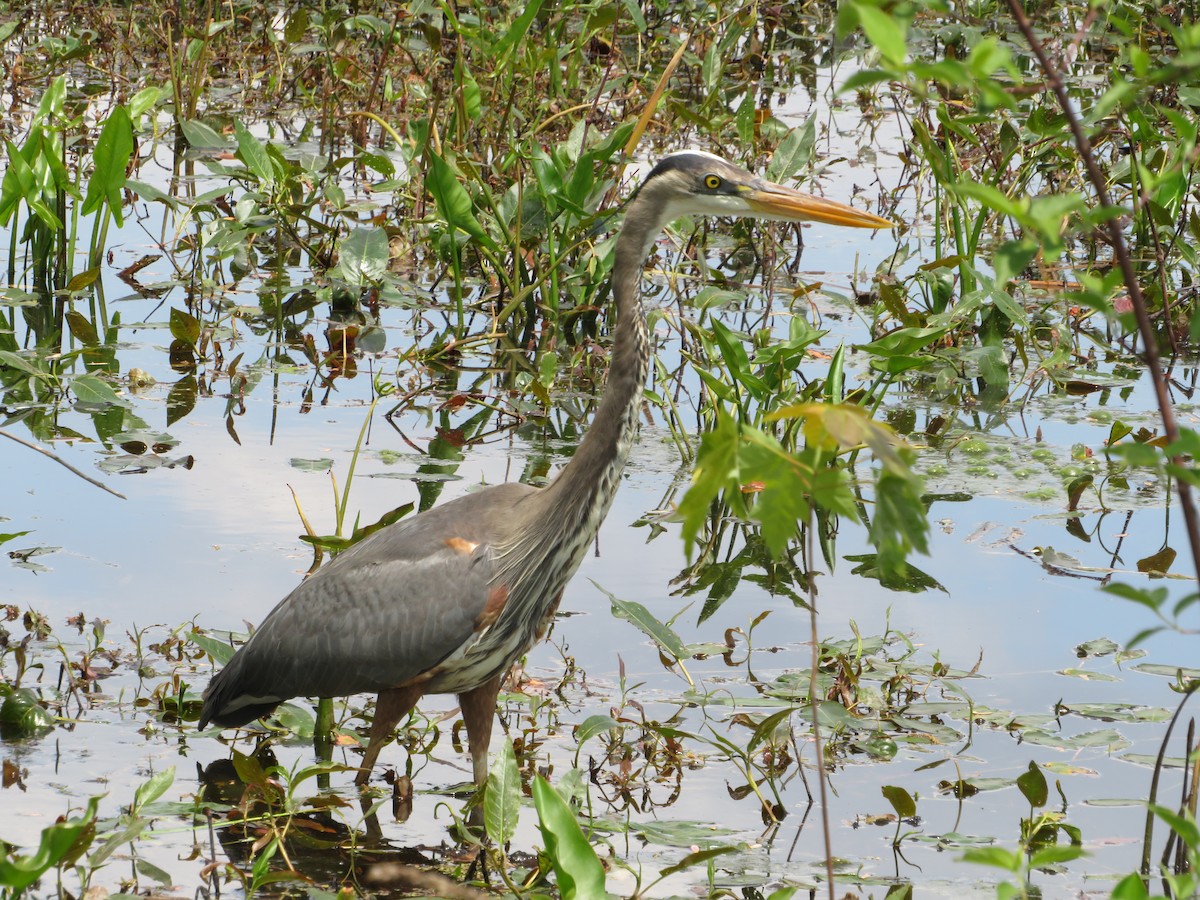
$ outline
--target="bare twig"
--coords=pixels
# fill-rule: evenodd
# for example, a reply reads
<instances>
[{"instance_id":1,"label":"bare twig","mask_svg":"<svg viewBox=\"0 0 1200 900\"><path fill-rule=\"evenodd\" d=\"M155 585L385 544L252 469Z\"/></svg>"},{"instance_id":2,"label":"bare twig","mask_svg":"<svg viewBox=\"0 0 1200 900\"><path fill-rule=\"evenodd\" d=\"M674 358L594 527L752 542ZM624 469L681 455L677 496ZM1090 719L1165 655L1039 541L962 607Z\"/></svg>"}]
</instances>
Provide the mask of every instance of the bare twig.
<instances>
[{"instance_id":1,"label":"bare twig","mask_svg":"<svg viewBox=\"0 0 1200 900\"><path fill-rule=\"evenodd\" d=\"M28 448L40 453L57 462L81 478L115 496L121 499L127 499L124 495L112 489L100 481L89 476L55 454L41 446L17 436L0 428L0 436L6 437Z\"/></svg>"},{"instance_id":2,"label":"bare twig","mask_svg":"<svg viewBox=\"0 0 1200 900\"><path fill-rule=\"evenodd\" d=\"M1149 369L1165 435L1170 444L1178 442L1180 436L1150 317L1120 222L1117 218L1109 218L1105 225L1132 304L1144 350L1145 361ZM1061 76L1034 32L1020 0L1007 0L1019 27L1033 51L1068 122L1077 148L1089 179L1102 206L1108 208L1113 206L1104 175L1096 161L1081 122L1071 103ZM1200 581L1200 521L1192 497L1191 487L1185 479L1175 478L1194 565ZM1177 455L1171 457L1171 463L1180 468L1186 467L1186 461Z\"/></svg>"}]
</instances>

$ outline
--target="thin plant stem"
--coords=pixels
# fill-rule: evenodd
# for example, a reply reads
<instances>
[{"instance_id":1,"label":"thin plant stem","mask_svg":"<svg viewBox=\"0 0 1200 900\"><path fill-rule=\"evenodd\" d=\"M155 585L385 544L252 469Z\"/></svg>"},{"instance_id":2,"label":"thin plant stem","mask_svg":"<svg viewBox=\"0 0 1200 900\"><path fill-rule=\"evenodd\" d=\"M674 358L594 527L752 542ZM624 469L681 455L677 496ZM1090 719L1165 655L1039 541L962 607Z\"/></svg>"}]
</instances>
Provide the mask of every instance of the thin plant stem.
<instances>
[{"instance_id":1,"label":"thin plant stem","mask_svg":"<svg viewBox=\"0 0 1200 900\"><path fill-rule=\"evenodd\" d=\"M1110 217L1105 224L1134 312L1165 435L1170 444L1178 444L1180 435L1150 317L1119 219ZM1008 0L1008 4L1019 27L1035 55L1068 123L1088 177L1102 206L1109 209L1113 206L1104 175L1094 157L1090 142L1072 105L1061 75L1035 34L1020 0ZM1176 482L1197 578L1200 581L1200 520L1192 498L1191 488L1186 479L1176 477ZM1170 463L1181 469L1187 468L1187 462L1177 454L1170 457Z\"/></svg>"},{"instance_id":2,"label":"thin plant stem","mask_svg":"<svg viewBox=\"0 0 1200 900\"><path fill-rule=\"evenodd\" d=\"M810 508L805 527L806 552L808 569L807 586L808 590L811 650L809 690L809 703L812 714L812 728L816 758L826 875L829 900L835 900L835 892L830 818L828 807L828 794L822 741L819 723L818 670L820 659L818 629L817 594L812 569L816 549L814 543L815 521Z\"/></svg>"}]
</instances>

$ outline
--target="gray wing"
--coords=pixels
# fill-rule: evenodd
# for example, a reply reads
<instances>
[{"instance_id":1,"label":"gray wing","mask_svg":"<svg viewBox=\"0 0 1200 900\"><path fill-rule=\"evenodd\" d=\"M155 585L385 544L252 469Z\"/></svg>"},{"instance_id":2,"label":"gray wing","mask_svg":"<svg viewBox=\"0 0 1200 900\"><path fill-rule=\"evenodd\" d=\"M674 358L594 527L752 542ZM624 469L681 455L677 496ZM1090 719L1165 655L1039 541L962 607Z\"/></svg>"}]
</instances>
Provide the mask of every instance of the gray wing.
<instances>
[{"instance_id":1,"label":"gray wing","mask_svg":"<svg viewBox=\"0 0 1200 900\"><path fill-rule=\"evenodd\" d=\"M273 611L212 682L206 692L200 727L212 721L225 725L243 725L269 712L282 700L300 696L333 697L397 687L427 672L474 638L484 618L495 575L492 546L506 535L521 501L537 492L536 488L515 484L494 487L456 500L389 527L354 546L296 587Z\"/></svg>"}]
</instances>

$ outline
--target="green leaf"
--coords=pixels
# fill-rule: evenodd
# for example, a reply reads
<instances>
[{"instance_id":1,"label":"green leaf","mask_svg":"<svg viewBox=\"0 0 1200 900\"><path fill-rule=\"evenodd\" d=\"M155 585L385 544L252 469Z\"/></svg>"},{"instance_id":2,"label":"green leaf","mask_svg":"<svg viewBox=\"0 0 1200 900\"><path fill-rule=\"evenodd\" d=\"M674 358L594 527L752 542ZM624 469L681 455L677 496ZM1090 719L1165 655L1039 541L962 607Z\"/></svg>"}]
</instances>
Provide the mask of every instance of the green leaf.
<instances>
[{"instance_id":1,"label":"green leaf","mask_svg":"<svg viewBox=\"0 0 1200 900\"><path fill-rule=\"evenodd\" d=\"M389 247L386 232L381 228L360 228L351 232L340 244L337 270L344 279L352 285L365 286L379 282L386 273L389 260Z\"/></svg>"},{"instance_id":2,"label":"green leaf","mask_svg":"<svg viewBox=\"0 0 1200 900\"><path fill-rule=\"evenodd\" d=\"M237 144L237 156L263 186L270 187L274 185L276 179L275 170L265 147L238 119L235 123L235 133Z\"/></svg>"},{"instance_id":3,"label":"green leaf","mask_svg":"<svg viewBox=\"0 0 1200 900\"><path fill-rule=\"evenodd\" d=\"M440 215L450 228L460 230L473 237L489 249L497 250L495 242L486 232L474 214L474 206L470 196L460 182L451 166L432 150L427 153L429 164L427 186L433 196Z\"/></svg>"},{"instance_id":4,"label":"green leaf","mask_svg":"<svg viewBox=\"0 0 1200 900\"><path fill-rule=\"evenodd\" d=\"M596 735L622 727L612 716L597 714L588 717L575 728L575 739L577 744L581 745Z\"/></svg>"},{"instance_id":5,"label":"green leaf","mask_svg":"<svg viewBox=\"0 0 1200 900\"><path fill-rule=\"evenodd\" d=\"M532 0L525 7L521 15L517 18L504 35L493 47L491 53L494 62L502 64L505 56L515 48L524 38L533 21L539 12L544 0Z\"/></svg>"},{"instance_id":6,"label":"green leaf","mask_svg":"<svg viewBox=\"0 0 1200 900\"><path fill-rule=\"evenodd\" d=\"M227 139L222 135L204 123L198 120L185 120L180 122L180 127L185 139L190 147L197 149L227 150L229 145Z\"/></svg>"},{"instance_id":7,"label":"green leaf","mask_svg":"<svg viewBox=\"0 0 1200 900\"><path fill-rule=\"evenodd\" d=\"M169 325L172 336L190 347L194 349L200 340L201 328L199 320L188 312L172 307L169 316Z\"/></svg>"},{"instance_id":8,"label":"green leaf","mask_svg":"<svg viewBox=\"0 0 1200 900\"><path fill-rule=\"evenodd\" d=\"M855 3L854 7L862 30L888 63L894 66L903 66L907 54L906 37L907 23L881 9L862 3Z\"/></svg>"},{"instance_id":9,"label":"green leaf","mask_svg":"<svg viewBox=\"0 0 1200 900\"><path fill-rule=\"evenodd\" d=\"M811 160L816 137L815 114L812 114L801 127L791 129L776 149L765 171L765 177L772 181L781 182L791 178L808 165Z\"/></svg>"},{"instance_id":10,"label":"green leaf","mask_svg":"<svg viewBox=\"0 0 1200 900\"><path fill-rule=\"evenodd\" d=\"M1023 855L1018 851L1014 851L999 847L982 847L980 848L970 848L964 851L962 859L967 862L991 866L1013 873L1019 873L1023 864Z\"/></svg>"},{"instance_id":11,"label":"green leaf","mask_svg":"<svg viewBox=\"0 0 1200 900\"><path fill-rule=\"evenodd\" d=\"M1149 900L1150 895L1142 876L1135 872L1124 877L1113 889L1110 895L1110 900Z\"/></svg>"},{"instance_id":12,"label":"green leaf","mask_svg":"<svg viewBox=\"0 0 1200 900\"><path fill-rule=\"evenodd\" d=\"M124 106L117 106L107 119L97 140L93 155L94 170L88 184L87 195L80 212L86 216L98 209L102 202L106 202L118 227L123 225L123 198L122 193L126 180L126 171L134 151L133 128L129 114Z\"/></svg>"},{"instance_id":13,"label":"green leaf","mask_svg":"<svg viewBox=\"0 0 1200 900\"><path fill-rule=\"evenodd\" d=\"M604 867L582 832L571 808L554 790L545 779L537 775L532 786L533 801L539 817L539 825L546 851L555 872L561 897L565 900L592 900L606 897Z\"/></svg>"},{"instance_id":14,"label":"green leaf","mask_svg":"<svg viewBox=\"0 0 1200 900\"><path fill-rule=\"evenodd\" d=\"M136 789L133 803L129 814L137 816L146 805L155 801L170 787L175 779L175 766L171 766L161 772L157 773Z\"/></svg>"},{"instance_id":15,"label":"green leaf","mask_svg":"<svg viewBox=\"0 0 1200 900\"><path fill-rule=\"evenodd\" d=\"M25 738L54 727L54 717L40 704L37 692L30 688L18 688L8 693L0 706L0 727L6 739Z\"/></svg>"},{"instance_id":16,"label":"green leaf","mask_svg":"<svg viewBox=\"0 0 1200 900\"><path fill-rule=\"evenodd\" d=\"M1016 783L1020 791L1033 808L1041 808L1046 804L1048 797L1048 786L1044 775L1036 763L1031 761L1028 766L1027 771L1017 778Z\"/></svg>"},{"instance_id":17,"label":"green leaf","mask_svg":"<svg viewBox=\"0 0 1200 900\"><path fill-rule=\"evenodd\" d=\"M120 397L114 389L106 382L94 375L85 374L75 377L71 382L71 387L78 403L94 406L115 406L128 407L132 404Z\"/></svg>"},{"instance_id":18,"label":"green leaf","mask_svg":"<svg viewBox=\"0 0 1200 900\"><path fill-rule=\"evenodd\" d=\"M916 801L906 789L893 785L885 785L880 788L884 796L901 819L912 818L916 813Z\"/></svg>"},{"instance_id":19,"label":"green leaf","mask_svg":"<svg viewBox=\"0 0 1200 900\"><path fill-rule=\"evenodd\" d=\"M658 648L671 656L675 661L680 662L692 658L692 654L680 638L671 628L654 617L643 604L633 601L623 600L610 593L594 581L594 585L609 597L614 615L630 622L654 641Z\"/></svg>"},{"instance_id":20,"label":"green leaf","mask_svg":"<svg viewBox=\"0 0 1200 900\"><path fill-rule=\"evenodd\" d=\"M1064 845L1062 846L1047 846L1035 852L1031 858L1029 864L1032 869L1042 868L1052 865L1072 861L1085 855L1082 847L1074 845Z\"/></svg>"},{"instance_id":21,"label":"green leaf","mask_svg":"<svg viewBox=\"0 0 1200 900\"><path fill-rule=\"evenodd\" d=\"M42 877L45 872L67 861L81 839L94 832L96 813L100 797L92 797L82 818L72 819L51 825L41 831L39 848L33 855L22 857L11 853L4 859L0 859L0 885L10 889L14 895L19 894Z\"/></svg>"},{"instance_id":22,"label":"green leaf","mask_svg":"<svg viewBox=\"0 0 1200 900\"><path fill-rule=\"evenodd\" d=\"M100 345L100 338L92 322L76 310L70 310L65 316L71 335L82 344L89 347L94 347Z\"/></svg>"},{"instance_id":23,"label":"green leaf","mask_svg":"<svg viewBox=\"0 0 1200 900\"><path fill-rule=\"evenodd\" d=\"M932 328L900 328L860 348L874 355L884 357L897 357L910 356L936 342L950 330L948 326Z\"/></svg>"},{"instance_id":24,"label":"green leaf","mask_svg":"<svg viewBox=\"0 0 1200 900\"><path fill-rule=\"evenodd\" d=\"M732 846L718 846L690 853L678 862L662 870L659 874L661 878L665 878L698 864L719 856L738 851L739 848Z\"/></svg>"},{"instance_id":25,"label":"green leaf","mask_svg":"<svg viewBox=\"0 0 1200 900\"><path fill-rule=\"evenodd\" d=\"M521 793L520 775L511 741L505 739L491 765L488 776L484 802L484 819L488 836L495 844L503 846L512 840L518 823Z\"/></svg>"},{"instance_id":26,"label":"green leaf","mask_svg":"<svg viewBox=\"0 0 1200 900\"><path fill-rule=\"evenodd\" d=\"M215 662L224 666L234 655L236 648L223 641L206 634L192 633L188 635L188 640L209 654Z\"/></svg>"}]
</instances>

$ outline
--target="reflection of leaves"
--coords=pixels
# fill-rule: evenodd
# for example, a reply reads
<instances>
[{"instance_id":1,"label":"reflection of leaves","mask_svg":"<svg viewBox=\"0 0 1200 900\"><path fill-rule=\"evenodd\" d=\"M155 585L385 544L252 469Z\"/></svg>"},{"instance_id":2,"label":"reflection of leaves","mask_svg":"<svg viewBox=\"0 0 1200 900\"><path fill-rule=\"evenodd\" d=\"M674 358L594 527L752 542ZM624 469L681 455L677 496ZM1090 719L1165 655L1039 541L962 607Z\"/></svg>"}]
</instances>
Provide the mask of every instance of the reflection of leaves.
<instances>
[{"instance_id":1,"label":"reflection of leaves","mask_svg":"<svg viewBox=\"0 0 1200 900\"><path fill-rule=\"evenodd\" d=\"M887 573L877 565L878 554L861 554L844 556L847 561L859 563L851 572L866 578L878 580L881 585L891 590L919 593L934 588L948 594L946 589L934 578L910 563L904 564L903 571L898 573Z\"/></svg>"},{"instance_id":2,"label":"reflection of leaves","mask_svg":"<svg viewBox=\"0 0 1200 900\"><path fill-rule=\"evenodd\" d=\"M181 378L170 388L167 398L167 425L169 426L182 419L193 411L198 395L198 384L196 379L193 375L189 374Z\"/></svg>"},{"instance_id":3,"label":"reflection of leaves","mask_svg":"<svg viewBox=\"0 0 1200 900\"><path fill-rule=\"evenodd\" d=\"M1171 711L1160 707L1149 707L1117 702L1110 703L1094 703L1062 704L1058 707L1060 711L1088 718L1111 722L1160 722L1171 718Z\"/></svg>"},{"instance_id":4,"label":"reflection of leaves","mask_svg":"<svg viewBox=\"0 0 1200 900\"><path fill-rule=\"evenodd\" d=\"M1061 734L1052 733L1037 729L1026 729L1023 734L1024 742L1065 750L1098 749L1108 752L1123 749L1130 746L1130 742L1114 729L1109 729L1087 732L1069 737Z\"/></svg>"}]
</instances>

